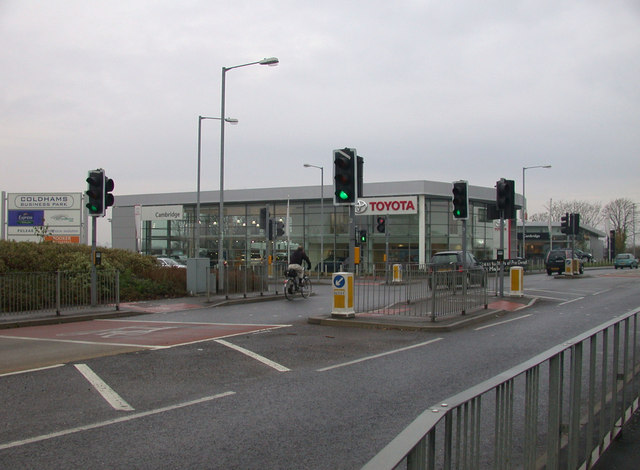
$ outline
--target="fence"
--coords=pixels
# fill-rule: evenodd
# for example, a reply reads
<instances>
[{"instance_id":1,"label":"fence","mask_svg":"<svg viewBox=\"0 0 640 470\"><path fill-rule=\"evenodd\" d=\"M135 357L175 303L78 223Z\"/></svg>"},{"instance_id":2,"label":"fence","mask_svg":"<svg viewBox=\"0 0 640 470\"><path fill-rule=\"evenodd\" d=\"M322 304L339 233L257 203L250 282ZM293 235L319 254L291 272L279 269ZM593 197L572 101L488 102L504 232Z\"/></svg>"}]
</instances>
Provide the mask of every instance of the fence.
<instances>
[{"instance_id":1,"label":"fence","mask_svg":"<svg viewBox=\"0 0 640 470\"><path fill-rule=\"evenodd\" d=\"M590 469L638 408L640 370L638 360L638 317L640 310L636 310L563 343L528 361L426 410L362 469L371 470L403 468L412 469L501 469L522 468L529 470L540 468L553 469Z\"/></svg>"},{"instance_id":2,"label":"fence","mask_svg":"<svg viewBox=\"0 0 640 470\"><path fill-rule=\"evenodd\" d=\"M356 313L369 313L385 315L400 315L422 317L430 317L433 322L439 317L466 313L478 308L487 307L487 277L485 272L480 270L438 271L433 269L428 265L409 264L392 266L383 264L359 267L360 274L356 274L355 305Z\"/></svg>"},{"instance_id":3,"label":"fence","mask_svg":"<svg viewBox=\"0 0 640 470\"><path fill-rule=\"evenodd\" d=\"M87 272L58 272L26 273L6 273L0 274L0 314L55 311L58 316L64 310L70 310L91 306L91 274ZM115 271L97 271L96 298L98 305L113 305L119 310L119 273Z\"/></svg>"}]
</instances>

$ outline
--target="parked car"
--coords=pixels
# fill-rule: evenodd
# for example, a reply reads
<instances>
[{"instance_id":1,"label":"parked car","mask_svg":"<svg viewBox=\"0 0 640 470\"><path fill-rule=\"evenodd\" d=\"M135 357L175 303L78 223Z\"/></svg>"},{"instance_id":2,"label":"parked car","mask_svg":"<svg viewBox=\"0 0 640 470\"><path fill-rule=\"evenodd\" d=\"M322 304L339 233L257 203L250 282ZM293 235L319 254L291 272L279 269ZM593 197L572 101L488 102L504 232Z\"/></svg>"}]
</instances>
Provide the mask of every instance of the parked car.
<instances>
[{"instance_id":1,"label":"parked car","mask_svg":"<svg viewBox=\"0 0 640 470\"><path fill-rule=\"evenodd\" d=\"M578 258L582 259L583 264L584 263L588 262L592 262L594 261L593 256L592 254L575 248L574 252L577 256Z\"/></svg>"},{"instance_id":2,"label":"parked car","mask_svg":"<svg viewBox=\"0 0 640 470\"><path fill-rule=\"evenodd\" d=\"M633 254L629 253L621 253L615 256L614 263L614 268L616 269L620 268L622 269L626 267L633 268L638 268L638 261Z\"/></svg>"},{"instance_id":3,"label":"parked car","mask_svg":"<svg viewBox=\"0 0 640 470\"><path fill-rule=\"evenodd\" d=\"M462 251L445 251L435 253L430 260L429 269L429 278L428 283L430 288L432 288L433 273L454 272L463 273L463 255ZM467 281L471 285L479 285L483 286L485 281L485 270L482 265L471 253L467 252L466 255ZM443 275L436 275L436 281L437 285L445 284L449 285L453 284L453 276ZM457 283L461 283L462 277L459 275Z\"/></svg>"},{"instance_id":4,"label":"parked car","mask_svg":"<svg viewBox=\"0 0 640 470\"><path fill-rule=\"evenodd\" d=\"M159 265L163 267L175 268L186 269L185 265L180 263L176 260L172 258L164 257L158 257L157 260Z\"/></svg>"},{"instance_id":5,"label":"parked car","mask_svg":"<svg viewBox=\"0 0 640 470\"><path fill-rule=\"evenodd\" d=\"M545 260L545 267L548 275L552 275L554 273L563 274L565 270L565 261L572 258L572 250L568 249L553 249L547 253ZM581 275L584 271L583 263L582 259L574 251L573 255L573 259L577 259L579 263L579 272Z\"/></svg>"},{"instance_id":6,"label":"parked car","mask_svg":"<svg viewBox=\"0 0 640 470\"><path fill-rule=\"evenodd\" d=\"M322 266L324 268L324 272L330 273L339 272L341 269L345 261L345 257L337 257L334 261L334 257L328 257L322 262L323 266L319 263L315 266L314 271L320 271Z\"/></svg>"}]
</instances>

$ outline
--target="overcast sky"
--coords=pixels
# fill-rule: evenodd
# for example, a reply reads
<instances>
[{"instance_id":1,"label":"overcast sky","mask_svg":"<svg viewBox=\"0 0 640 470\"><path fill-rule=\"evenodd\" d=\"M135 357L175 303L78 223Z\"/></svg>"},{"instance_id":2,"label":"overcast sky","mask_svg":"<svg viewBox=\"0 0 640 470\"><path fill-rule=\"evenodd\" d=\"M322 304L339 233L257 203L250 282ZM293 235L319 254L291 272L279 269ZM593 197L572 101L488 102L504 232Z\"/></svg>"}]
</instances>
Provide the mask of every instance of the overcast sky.
<instances>
[{"instance_id":1,"label":"overcast sky","mask_svg":"<svg viewBox=\"0 0 640 470\"><path fill-rule=\"evenodd\" d=\"M9 192L84 192L87 170L102 167L116 183L115 195L196 191L198 115L220 117L221 69L274 56L280 59L279 67L253 66L227 71L226 114L241 122L226 129L225 189L319 184L319 170L303 167L304 162L325 166L325 184L331 185L332 149L353 146L365 160L365 182L416 180L452 181L465 178L470 184L492 187L498 178L514 179L521 194L523 166L551 164L553 168L526 171L526 192L530 213L541 212L550 199L608 202L621 196L640 203L640 4L639 0L551 1L288 0L254 1L182 0L178 1L0 0L0 150L2 157L0 189ZM219 122L202 121L202 190L219 189Z\"/></svg>"}]
</instances>

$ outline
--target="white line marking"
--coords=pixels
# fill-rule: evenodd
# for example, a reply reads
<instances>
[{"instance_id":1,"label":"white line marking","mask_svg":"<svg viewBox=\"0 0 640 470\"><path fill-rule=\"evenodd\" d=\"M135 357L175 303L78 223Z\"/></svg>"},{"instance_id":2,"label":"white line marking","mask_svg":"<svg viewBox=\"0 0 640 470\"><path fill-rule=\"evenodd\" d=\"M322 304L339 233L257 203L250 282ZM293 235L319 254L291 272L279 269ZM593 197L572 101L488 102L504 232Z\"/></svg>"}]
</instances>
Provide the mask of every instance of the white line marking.
<instances>
[{"instance_id":1,"label":"white line marking","mask_svg":"<svg viewBox=\"0 0 640 470\"><path fill-rule=\"evenodd\" d=\"M522 319L533 315L531 314L527 314L519 317L510 319L484 326L476 328L473 330L477 331L496 326L511 322Z\"/></svg>"},{"instance_id":2,"label":"white line marking","mask_svg":"<svg viewBox=\"0 0 640 470\"><path fill-rule=\"evenodd\" d=\"M369 360L375 359L389 355L401 352L420 347L442 340L444 338L440 337L432 340L398 349L374 355L351 361L344 363L331 366L319 369L317 369L317 372L322 372L363 362Z\"/></svg>"},{"instance_id":3,"label":"white line marking","mask_svg":"<svg viewBox=\"0 0 640 470\"><path fill-rule=\"evenodd\" d=\"M36 341L41 341L45 342L48 341L52 342L69 343L76 344L99 345L109 346L128 347L132 347L144 349L150 349L161 348L163 347L135 344L116 343L106 342L83 341L77 340L65 340L53 338L36 338L28 337L12 336L0 335L0 338L11 339L16 339Z\"/></svg>"},{"instance_id":4,"label":"white line marking","mask_svg":"<svg viewBox=\"0 0 640 470\"><path fill-rule=\"evenodd\" d=\"M136 413L113 419L60 431L17 441L9 442L4 444L0 444L0 450L2 450L47 440L71 434L95 429L150 416L194 405L214 400L220 398L236 394L232 391L210 396L195 400L165 407L149 411Z\"/></svg>"},{"instance_id":5,"label":"white line marking","mask_svg":"<svg viewBox=\"0 0 640 470\"><path fill-rule=\"evenodd\" d=\"M558 305L560 306L565 305L569 303L570 303L584 299L584 297L578 297L578 298L566 301L559 304Z\"/></svg>"},{"instance_id":6,"label":"white line marking","mask_svg":"<svg viewBox=\"0 0 640 470\"><path fill-rule=\"evenodd\" d=\"M134 409L85 364L75 364L76 368L103 397L113 408L119 411L134 411Z\"/></svg>"},{"instance_id":7,"label":"white line marking","mask_svg":"<svg viewBox=\"0 0 640 470\"><path fill-rule=\"evenodd\" d=\"M34 372L44 370L60 367L64 366L66 364L56 364L54 365L31 369L12 372L1 374L0 373L0 377L15 375L26 373Z\"/></svg>"},{"instance_id":8,"label":"white line marking","mask_svg":"<svg viewBox=\"0 0 640 470\"><path fill-rule=\"evenodd\" d=\"M604 289L606 290L599 291L592 294L593 295L595 296L604 293L611 291L613 289Z\"/></svg>"},{"instance_id":9,"label":"white line marking","mask_svg":"<svg viewBox=\"0 0 640 470\"><path fill-rule=\"evenodd\" d=\"M233 349L261 362L264 364L277 370L277 371L284 372L290 371L290 369L255 353L251 351L241 347L233 344L221 339L216 339L215 342L223 345Z\"/></svg>"}]
</instances>

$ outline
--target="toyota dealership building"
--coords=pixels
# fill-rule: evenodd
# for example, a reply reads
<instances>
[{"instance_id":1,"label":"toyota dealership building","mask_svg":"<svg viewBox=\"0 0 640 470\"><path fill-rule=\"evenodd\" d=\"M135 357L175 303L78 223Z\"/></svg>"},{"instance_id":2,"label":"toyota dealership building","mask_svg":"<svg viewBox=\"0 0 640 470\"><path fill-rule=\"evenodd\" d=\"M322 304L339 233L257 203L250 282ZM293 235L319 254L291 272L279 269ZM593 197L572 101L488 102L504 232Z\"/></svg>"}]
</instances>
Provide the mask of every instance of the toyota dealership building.
<instances>
[{"instance_id":1,"label":"toyota dealership building","mask_svg":"<svg viewBox=\"0 0 640 470\"><path fill-rule=\"evenodd\" d=\"M332 186L321 187L317 186L229 190L224 191L224 258L230 261L262 260L268 252L278 259L286 259L287 246L303 245L315 266L321 260L342 260L348 257L350 229L349 206L333 206ZM358 240L363 232L366 240L361 243L362 262L383 262L387 252L391 262L426 263L434 252L445 250L460 250L462 246L462 222L452 216L452 183L419 180L366 184L356 206L355 224ZM195 216L197 201L197 192L116 196L112 214L112 247L158 256L163 255L179 258L203 256L218 260L219 191L201 191L200 196L200 224ZM467 223L467 249L480 259L493 259L500 242L500 221L488 220L487 207L495 206L496 190L492 187L469 186L469 219ZM506 221L504 232L505 257L516 257L517 233L514 221ZM262 209L267 209L271 218L283 228L284 233L270 242L260 215ZM516 194L516 207L521 207L522 197ZM379 217L385 218L383 227L379 223ZM199 233L199 253L195 253Z\"/></svg>"}]
</instances>

